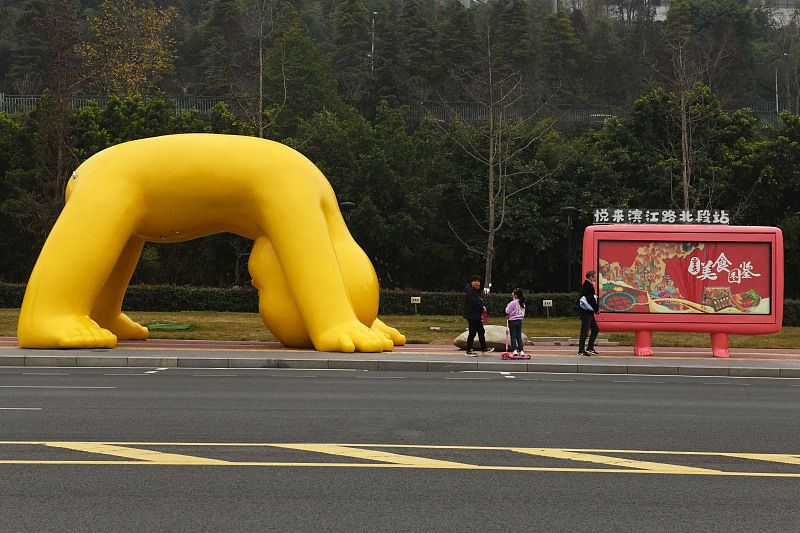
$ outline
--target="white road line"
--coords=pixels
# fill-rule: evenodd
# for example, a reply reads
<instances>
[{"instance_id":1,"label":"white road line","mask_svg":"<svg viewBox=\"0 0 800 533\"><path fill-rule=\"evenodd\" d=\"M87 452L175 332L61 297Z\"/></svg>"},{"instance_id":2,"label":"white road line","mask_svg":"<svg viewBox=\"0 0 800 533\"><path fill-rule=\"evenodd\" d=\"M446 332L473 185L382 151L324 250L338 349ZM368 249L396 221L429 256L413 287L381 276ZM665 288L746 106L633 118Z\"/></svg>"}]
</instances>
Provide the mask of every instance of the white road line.
<instances>
[{"instance_id":1,"label":"white road line","mask_svg":"<svg viewBox=\"0 0 800 533\"><path fill-rule=\"evenodd\" d=\"M118 387L110 386L22 386L0 385L0 388L22 388L45 389L115 389Z\"/></svg>"},{"instance_id":2,"label":"white road line","mask_svg":"<svg viewBox=\"0 0 800 533\"><path fill-rule=\"evenodd\" d=\"M42 410L42 408L21 407L0 407L0 410Z\"/></svg>"},{"instance_id":3,"label":"white road line","mask_svg":"<svg viewBox=\"0 0 800 533\"><path fill-rule=\"evenodd\" d=\"M49 376L67 376L71 374L67 373L44 373L28 372L24 372L20 374L23 375L28 375Z\"/></svg>"}]
</instances>

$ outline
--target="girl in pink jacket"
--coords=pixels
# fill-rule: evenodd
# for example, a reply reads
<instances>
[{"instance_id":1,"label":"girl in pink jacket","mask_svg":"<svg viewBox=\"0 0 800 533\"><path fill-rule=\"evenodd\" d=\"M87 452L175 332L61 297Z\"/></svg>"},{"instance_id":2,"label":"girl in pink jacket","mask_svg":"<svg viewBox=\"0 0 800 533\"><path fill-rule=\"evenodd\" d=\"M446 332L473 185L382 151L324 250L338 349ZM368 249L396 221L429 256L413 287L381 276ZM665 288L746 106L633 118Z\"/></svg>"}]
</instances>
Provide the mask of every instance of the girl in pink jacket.
<instances>
[{"instance_id":1,"label":"girl in pink jacket","mask_svg":"<svg viewBox=\"0 0 800 533\"><path fill-rule=\"evenodd\" d=\"M508 322L510 341L510 347L513 351L511 356L525 356L522 339L522 323L525 312L525 301L522 289L517 288L512 291L513 299L506 307L505 311Z\"/></svg>"}]
</instances>

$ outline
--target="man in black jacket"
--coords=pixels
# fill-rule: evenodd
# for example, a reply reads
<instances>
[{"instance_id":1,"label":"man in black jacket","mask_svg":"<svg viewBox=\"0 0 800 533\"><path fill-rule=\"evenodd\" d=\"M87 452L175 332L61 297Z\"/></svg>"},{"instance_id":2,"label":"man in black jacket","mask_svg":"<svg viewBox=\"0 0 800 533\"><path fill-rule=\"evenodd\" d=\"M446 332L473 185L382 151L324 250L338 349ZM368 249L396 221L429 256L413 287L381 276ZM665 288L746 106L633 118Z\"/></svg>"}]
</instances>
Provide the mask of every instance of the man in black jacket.
<instances>
[{"instance_id":1,"label":"man in black jacket","mask_svg":"<svg viewBox=\"0 0 800 533\"><path fill-rule=\"evenodd\" d=\"M599 305L597 301L595 286L596 273L593 269L586 272L586 277L581 289L581 298L585 298L591 309L587 310L581 306L580 311L581 325L578 356L587 356L598 355L594 347L595 340L599 332L599 328L595 319L594 315L599 312ZM586 337L591 328L591 334L589 335L588 346L586 346Z\"/></svg>"},{"instance_id":2,"label":"man in black jacket","mask_svg":"<svg viewBox=\"0 0 800 533\"><path fill-rule=\"evenodd\" d=\"M473 350L473 344L476 333L481 345L481 349L484 354L493 351L494 348L487 349L485 338L485 332L481 318L486 309L481 290L481 277L473 274L465 288L465 301L464 305L463 316L468 322L469 330L467 340L466 355L473 358L477 355Z\"/></svg>"}]
</instances>

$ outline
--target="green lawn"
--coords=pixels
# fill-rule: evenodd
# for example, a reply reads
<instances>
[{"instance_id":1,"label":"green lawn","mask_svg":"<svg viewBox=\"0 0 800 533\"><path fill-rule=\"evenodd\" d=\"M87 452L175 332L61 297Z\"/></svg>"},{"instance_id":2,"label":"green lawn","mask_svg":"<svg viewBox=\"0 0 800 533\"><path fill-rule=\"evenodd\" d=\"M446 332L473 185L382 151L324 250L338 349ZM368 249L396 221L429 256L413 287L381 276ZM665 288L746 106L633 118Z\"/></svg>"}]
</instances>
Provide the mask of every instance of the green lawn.
<instances>
[{"instance_id":1,"label":"green lawn","mask_svg":"<svg viewBox=\"0 0 800 533\"><path fill-rule=\"evenodd\" d=\"M190 329L171 331L151 331L151 338L264 341L276 340L262 323L258 314L245 313L187 311L174 313L130 312L130 317L141 323L191 324ZM465 329L467 321L457 316L387 315L380 318L385 322L397 328L406 335L408 342L417 344L438 343L449 343ZM800 327L785 327L777 334L753 336L730 335L729 347L744 348L800 348ZM579 318L552 318L548 319L525 319L522 331L530 337L577 337L579 330ZM701 333L666 333L654 332L653 337L653 346L685 346L710 347L710 335ZM15 336L19 309L0 309L0 336ZM634 333L601 332L599 337L618 342L622 345L633 346ZM502 318L490 318L489 323L499 325L506 324ZM431 327L440 328L434 331Z\"/></svg>"}]
</instances>

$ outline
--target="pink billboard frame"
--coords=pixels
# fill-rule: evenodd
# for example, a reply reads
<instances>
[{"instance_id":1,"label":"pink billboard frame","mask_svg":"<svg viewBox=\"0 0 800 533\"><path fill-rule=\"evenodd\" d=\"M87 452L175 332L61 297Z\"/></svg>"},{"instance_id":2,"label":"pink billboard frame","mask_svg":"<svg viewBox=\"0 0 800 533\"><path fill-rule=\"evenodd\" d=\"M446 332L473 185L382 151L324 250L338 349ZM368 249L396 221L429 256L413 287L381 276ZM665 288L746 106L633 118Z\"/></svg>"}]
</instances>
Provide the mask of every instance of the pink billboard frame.
<instances>
[{"instance_id":1,"label":"pink billboard frame","mask_svg":"<svg viewBox=\"0 0 800 533\"><path fill-rule=\"evenodd\" d=\"M769 243L771 247L770 314L750 316L735 314L607 313L599 313L596 317L600 329L607 331L635 331L634 354L638 356L653 356L651 344L653 331L681 332L706 332L711 334L711 346L714 357L729 357L728 334L750 335L776 333L781 329L783 320L784 262L783 238L780 228L760 226L619 224L590 226L585 229L583 244L583 274L589 270L599 271L599 251L598 246L600 241L645 241Z\"/></svg>"}]
</instances>

